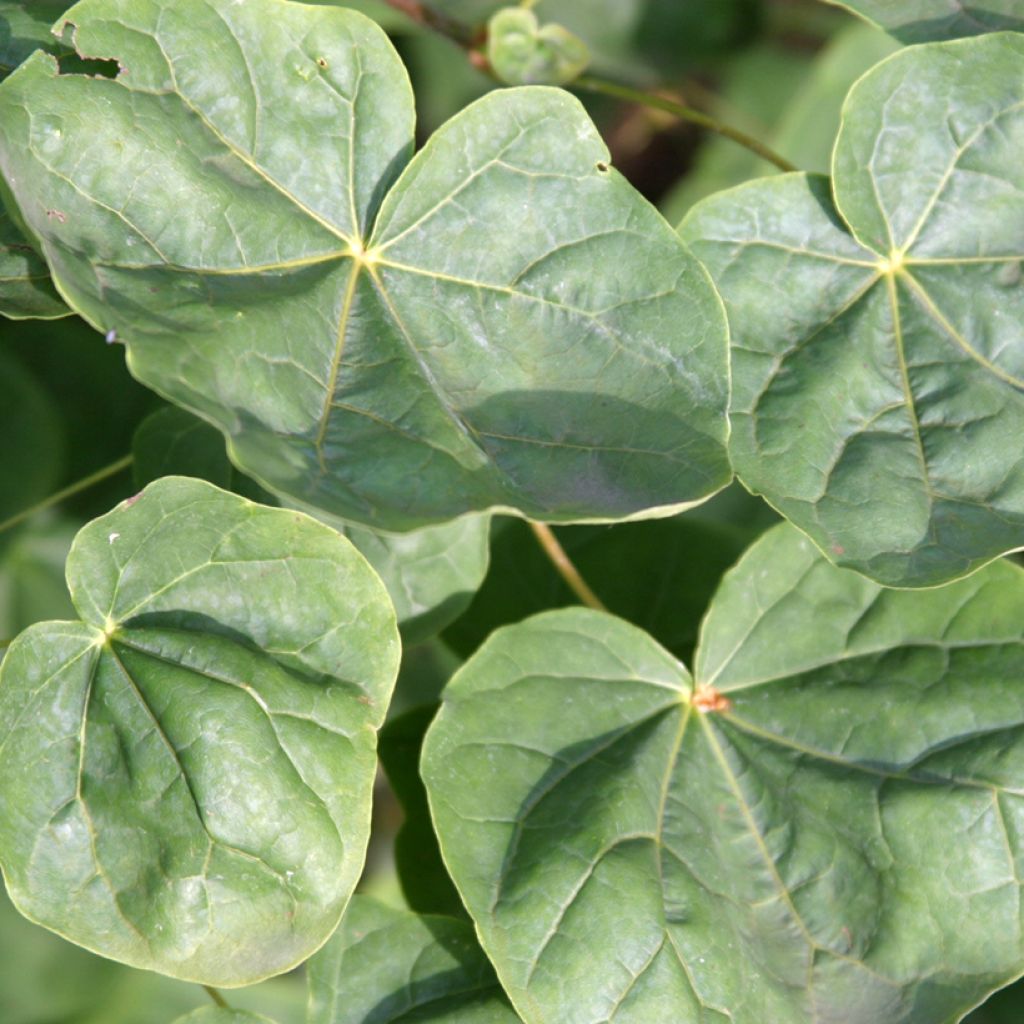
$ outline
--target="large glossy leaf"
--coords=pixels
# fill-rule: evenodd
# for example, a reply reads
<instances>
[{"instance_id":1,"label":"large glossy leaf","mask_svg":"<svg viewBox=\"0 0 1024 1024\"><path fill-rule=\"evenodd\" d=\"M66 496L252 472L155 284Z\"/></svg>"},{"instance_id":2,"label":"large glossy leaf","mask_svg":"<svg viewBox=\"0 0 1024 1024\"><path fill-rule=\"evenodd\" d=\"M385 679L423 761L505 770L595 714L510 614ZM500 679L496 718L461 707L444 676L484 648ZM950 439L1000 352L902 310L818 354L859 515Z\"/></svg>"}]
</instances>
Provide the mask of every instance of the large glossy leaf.
<instances>
[{"instance_id":1,"label":"large glossy leaf","mask_svg":"<svg viewBox=\"0 0 1024 1024\"><path fill-rule=\"evenodd\" d=\"M424 773L445 858L507 992L528 1024L673 1021L679 1024L949 1024L1024 968L1020 888L1024 851L1024 570L1003 561L949 587L923 592L889 590L829 563L799 531L784 523L766 534L725 579L703 625L693 676L647 635L617 618L584 609L551 612L498 632L454 678L425 746Z\"/></svg>"},{"instance_id":2,"label":"large glossy leaf","mask_svg":"<svg viewBox=\"0 0 1024 1024\"><path fill-rule=\"evenodd\" d=\"M468 923L440 916L421 916L389 908L370 898L356 896L335 936L308 964L310 995L308 1024L389 1024L400 1021L434 1022L438 1024L517 1024L519 1019L509 1005Z\"/></svg>"},{"instance_id":3,"label":"large glossy leaf","mask_svg":"<svg viewBox=\"0 0 1024 1024\"><path fill-rule=\"evenodd\" d=\"M92 323L126 341L130 366L139 379L225 430L234 462L269 487L307 505L379 528L405 530L497 505L548 520L616 519L701 500L728 481L724 446L727 382L724 315L704 272L650 206L608 164L608 152L577 101L557 89L527 88L494 92L450 121L406 168L412 144L412 98L404 70L381 29L354 12L258 0L162 0L141 8L129 0L85 0L69 12L81 52L116 58L124 69L117 79L59 74L50 59L38 54L0 86L0 167L64 294Z\"/></svg>"},{"instance_id":4,"label":"large glossy leaf","mask_svg":"<svg viewBox=\"0 0 1024 1024\"><path fill-rule=\"evenodd\" d=\"M1024 543L1024 334L1024 290L1021 286L1024 228L1024 177L1018 151L1024 143L1024 35L1001 34L908 49L883 62L856 85L847 102L834 156L834 199L826 179L796 175L758 182L706 200L682 223L681 232L710 269L728 306L733 338L732 459L739 477L810 535L832 559L891 585L923 586L953 579Z\"/></svg>"},{"instance_id":5,"label":"large glossy leaf","mask_svg":"<svg viewBox=\"0 0 1024 1024\"><path fill-rule=\"evenodd\" d=\"M465 610L488 570L490 515L472 514L454 521L401 534L382 533L349 524L333 517L323 516L325 523L348 537L367 559L388 589L405 643L415 643L436 634ZM233 467L226 453L223 436L215 428L182 409L167 407L151 415L136 432L133 443L135 481L140 487L164 475L185 475L201 478L266 504L277 504L275 498Z\"/></svg>"},{"instance_id":6,"label":"large glossy leaf","mask_svg":"<svg viewBox=\"0 0 1024 1024\"><path fill-rule=\"evenodd\" d=\"M298 513L258 506L199 481L168 477L83 529L68 556L68 584L81 621L41 623L22 633L7 653L0 676L0 860L13 901L27 917L102 955L178 977L225 985L246 984L290 968L313 952L333 931L359 875L365 851L375 759L375 731L383 719L397 667L398 639L386 592L360 555L338 534Z\"/></svg>"},{"instance_id":7,"label":"large glossy leaf","mask_svg":"<svg viewBox=\"0 0 1024 1024\"><path fill-rule=\"evenodd\" d=\"M1024 30L1024 13L1019 0L827 0L874 21L905 43L979 35L1004 30Z\"/></svg>"}]
</instances>

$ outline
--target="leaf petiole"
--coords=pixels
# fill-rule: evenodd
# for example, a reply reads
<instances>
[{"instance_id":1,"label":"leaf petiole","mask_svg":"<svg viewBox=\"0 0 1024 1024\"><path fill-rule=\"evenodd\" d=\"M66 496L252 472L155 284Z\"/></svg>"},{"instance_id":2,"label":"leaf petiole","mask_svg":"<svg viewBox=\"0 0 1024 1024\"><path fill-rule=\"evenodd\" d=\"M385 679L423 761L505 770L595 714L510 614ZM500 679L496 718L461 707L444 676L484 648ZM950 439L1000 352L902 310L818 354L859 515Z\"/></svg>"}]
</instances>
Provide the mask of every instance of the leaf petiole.
<instances>
[{"instance_id":1,"label":"leaf petiole","mask_svg":"<svg viewBox=\"0 0 1024 1024\"><path fill-rule=\"evenodd\" d=\"M133 461L133 455L127 455L81 479L0 523L0 534L20 524L36 514L88 489L130 467Z\"/></svg>"},{"instance_id":2,"label":"leaf petiole","mask_svg":"<svg viewBox=\"0 0 1024 1024\"><path fill-rule=\"evenodd\" d=\"M669 113L680 119L721 135L741 145L785 172L793 172L800 169L755 138L700 111L668 98L591 76L581 76L570 84L581 90L606 95Z\"/></svg>"},{"instance_id":3,"label":"leaf petiole","mask_svg":"<svg viewBox=\"0 0 1024 1024\"><path fill-rule=\"evenodd\" d=\"M529 524L541 547L567 585L586 607L601 611L607 611L607 608L586 582L548 525L530 520Z\"/></svg>"},{"instance_id":4,"label":"leaf petiole","mask_svg":"<svg viewBox=\"0 0 1024 1024\"><path fill-rule=\"evenodd\" d=\"M230 1005L216 988L205 984L201 986L206 992L215 1005L224 1009L231 1009Z\"/></svg>"}]
</instances>

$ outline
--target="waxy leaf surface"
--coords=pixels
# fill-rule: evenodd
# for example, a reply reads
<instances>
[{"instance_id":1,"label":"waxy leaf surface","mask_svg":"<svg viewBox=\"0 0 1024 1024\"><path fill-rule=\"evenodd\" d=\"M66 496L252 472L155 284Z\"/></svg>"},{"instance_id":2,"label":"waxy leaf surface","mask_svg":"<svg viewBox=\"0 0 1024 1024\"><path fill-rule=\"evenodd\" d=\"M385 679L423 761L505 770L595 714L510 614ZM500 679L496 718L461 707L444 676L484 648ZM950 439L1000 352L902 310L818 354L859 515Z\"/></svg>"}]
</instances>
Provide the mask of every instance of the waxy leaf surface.
<instances>
[{"instance_id":1,"label":"waxy leaf surface","mask_svg":"<svg viewBox=\"0 0 1024 1024\"><path fill-rule=\"evenodd\" d=\"M81 621L41 623L26 630L11 646L0 670L0 859L11 897L25 916L98 953L173 976L218 985L248 984L292 967L310 955L333 931L361 871L368 834L376 739L397 670L398 641L393 612L380 582L345 538L299 513L259 506L200 481L168 477L81 530L67 561L68 585Z\"/></svg>"},{"instance_id":2,"label":"waxy leaf surface","mask_svg":"<svg viewBox=\"0 0 1024 1024\"><path fill-rule=\"evenodd\" d=\"M911 43L978 35L1004 30L1024 30L1024 10L1018 0L827 0L857 13L881 26L905 43Z\"/></svg>"},{"instance_id":3,"label":"waxy leaf surface","mask_svg":"<svg viewBox=\"0 0 1024 1024\"><path fill-rule=\"evenodd\" d=\"M454 678L425 744L423 770L443 855L508 994L527 1024L675 1021L679 1024L949 1024L1024 969L1020 887L1024 853L1024 570L1004 560L946 588L923 592L893 591L833 565L794 527L783 523L766 534L725 578L703 625L693 675L642 631L609 615L582 609L554 611L497 632Z\"/></svg>"},{"instance_id":4,"label":"waxy leaf surface","mask_svg":"<svg viewBox=\"0 0 1024 1024\"><path fill-rule=\"evenodd\" d=\"M308 1024L387 1024L410 1021L438 1024L518 1024L519 1019L509 1005L469 923L438 915L422 916L389 908L370 898L357 895L353 900L337 933L308 965L310 995Z\"/></svg>"},{"instance_id":5,"label":"waxy leaf surface","mask_svg":"<svg viewBox=\"0 0 1024 1024\"><path fill-rule=\"evenodd\" d=\"M608 163L608 151L577 101L562 91L539 87L494 92L449 121L412 161L413 101L405 70L382 30L355 12L258 0L85 0L68 13L80 52L118 60L118 78L60 74L50 58L38 54L0 86L0 168L65 297L96 326L126 342L130 369L141 381L221 428L234 462L264 485L312 508L383 529L407 530L495 506L554 521L623 518L702 500L730 479L724 448L727 383L725 318L707 275L655 212Z\"/></svg>"},{"instance_id":6,"label":"waxy leaf surface","mask_svg":"<svg viewBox=\"0 0 1024 1024\"><path fill-rule=\"evenodd\" d=\"M834 196L825 178L792 175L756 182L705 200L685 220L680 231L709 268L727 304L732 335L733 374L731 455L738 476L811 536L830 558L889 585L927 586L953 579L1024 543L1024 166L1024 35L1004 34L910 48L877 65L850 93L834 155Z\"/></svg>"},{"instance_id":7,"label":"waxy leaf surface","mask_svg":"<svg viewBox=\"0 0 1024 1024\"><path fill-rule=\"evenodd\" d=\"M489 562L489 514L470 514L453 521L404 533L381 533L321 514L321 520L347 537L364 556L383 581L394 606L404 642L414 644L437 633L464 612L485 577ZM232 466L220 431L178 407L163 408L145 419L133 438L134 474L138 487L167 474L198 477L265 504L277 504L277 499Z\"/></svg>"}]
</instances>

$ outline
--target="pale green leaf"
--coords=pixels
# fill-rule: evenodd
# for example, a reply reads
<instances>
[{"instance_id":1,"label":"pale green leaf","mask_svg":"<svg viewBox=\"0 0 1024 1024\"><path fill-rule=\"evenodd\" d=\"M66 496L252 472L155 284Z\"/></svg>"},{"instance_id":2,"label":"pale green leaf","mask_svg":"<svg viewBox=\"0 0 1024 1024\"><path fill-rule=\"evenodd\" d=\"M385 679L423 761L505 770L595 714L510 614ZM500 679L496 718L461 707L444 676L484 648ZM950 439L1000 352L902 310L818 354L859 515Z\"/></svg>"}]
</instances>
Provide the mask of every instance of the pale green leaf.
<instances>
[{"instance_id":1,"label":"pale green leaf","mask_svg":"<svg viewBox=\"0 0 1024 1024\"><path fill-rule=\"evenodd\" d=\"M1018 0L827 0L873 21L890 32L904 43L972 36L1004 30L1024 30L1024 10Z\"/></svg>"},{"instance_id":2,"label":"pale green leaf","mask_svg":"<svg viewBox=\"0 0 1024 1024\"><path fill-rule=\"evenodd\" d=\"M731 454L738 476L810 535L832 559L890 585L929 586L969 573L994 557L1024 544L1024 367L1022 262L1024 253L1024 35L999 34L904 50L880 64L855 86L848 99L834 157L834 199L826 179L793 175L757 182L706 200L685 220L680 230L711 272L727 304L732 332L733 377Z\"/></svg>"},{"instance_id":3,"label":"pale green leaf","mask_svg":"<svg viewBox=\"0 0 1024 1024\"><path fill-rule=\"evenodd\" d=\"M64 564L76 531L73 524L57 520L45 520L29 524L13 536L0 552L0 641L12 638L23 629L41 620L69 617L74 614L64 577ZM0 647L0 658L6 652Z\"/></svg>"},{"instance_id":4,"label":"pale green leaf","mask_svg":"<svg viewBox=\"0 0 1024 1024\"><path fill-rule=\"evenodd\" d=\"M176 1019L173 1024L275 1024L269 1018L251 1012L212 1006L202 1007Z\"/></svg>"},{"instance_id":5,"label":"pale green leaf","mask_svg":"<svg viewBox=\"0 0 1024 1024\"><path fill-rule=\"evenodd\" d=\"M999 562L954 585L925 592L893 591L830 564L804 536L786 523L767 533L724 580L704 624L693 675L638 628L585 608L547 613L497 632L454 678L426 741L423 769L444 857L506 990L527 1024L646 1024L668 1020L682 1024L950 1024L1024 968L1020 889L1024 860L1024 570Z\"/></svg>"},{"instance_id":6,"label":"pale green leaf","mask_svg":"<svg viewBox=\"0 0 1024 1024\"><path fill-rule=\"evenodd\" d=\"M378 579L345 539L300 513L261 507L200 481L167 477L80 531L67 562L68 585L81 621L43 623L26 630L11 646L0 670L0 859L13 901L26 916L96 953L176 977L229 986L251 983L301 963L333 932L361 870L368 833L376 739L397 670L398 641L392 608Z\"/></svg>"},{"instance_id":7,"label":"pale green leaf","mask_svg":"<svg viewBox=\"0 0 1024 1024\"><path fill-rule=\"evenodd\" d=\"M406 530L496 506L555 521L622 518L701 501L729 480L724 448L727 381L724 315L706 275L652 208L608 164L608 152L578 102L562 91L537 87L494 92L458 115L404 168L412 147L412 98L404 70L381 29L354 12L264 0L159 0L141 7L132 0L85 0L69 13L82 52L117 58L123 70L117 79L59 74L49 58L36 55L0 86L0 167L64 294L92 323L125 341L133 374L228 433L233 461L269 488L303 504L377 528Z\"/></svg>"},{"instance_id":8,"label":"pale green leaf","mask_svg":"<svg viewBox=\"0 0 1024 1024\"><path fill-rule=\"evenodd\" d=\"M534 11L519 7L507 7L498 11L488 22L487 43L488 62L500 80L513 85L539 84L560 85L570 82L585 70L590 60L589 52L582 40L557 23L548 22L541 26Z\"/></svg>"},{"instance_id":9,"label":"pale green leaf","mask_svg":"<svg viewBox=\"0 0 1024 1024\"><path fill-rule=\"evenodd\" d=\"M400 1021L433 1022L437 1024L517 1024L519 1019L511 1009L469 923L440 916L425 916L394 910L368 897L355 897L336 935L308 966L310 993L308 1024L389 1024Z\"/></svg>"}]
</instances>

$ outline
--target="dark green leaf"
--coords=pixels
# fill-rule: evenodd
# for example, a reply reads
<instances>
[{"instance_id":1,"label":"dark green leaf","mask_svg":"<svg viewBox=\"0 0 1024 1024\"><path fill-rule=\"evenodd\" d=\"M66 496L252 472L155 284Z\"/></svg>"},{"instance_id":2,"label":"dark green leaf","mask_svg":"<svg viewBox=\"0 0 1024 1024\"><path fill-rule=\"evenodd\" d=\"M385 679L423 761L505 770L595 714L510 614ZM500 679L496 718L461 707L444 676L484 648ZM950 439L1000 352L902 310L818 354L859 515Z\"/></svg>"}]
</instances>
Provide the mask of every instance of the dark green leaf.
<instances>
[{"instance_id":1,"label":"dark green leaf","mask_svg":"<svg viewBox=\"0 0 1024 1024\"><path fill-rule=\"evenodd\" d=\"M680 231L711 271L727 304L733 337L732 458L738 475L813 538L832 559L890 585L927 586L953 579L1024 543L1024 349L1020 333L1024 307L1021 267L1024 222L1024 36L1009 33L906 49L877 66L850 92L834 157L834 204L827 179L794 175L756 182L702 202L683 223Z\"/></svg>"},{"instance_id":2,"label":"dark green leaf","mask_svg":"<svg viewBox=\"0 0 1024 1024\"><path fill-rule=\"evenodd\" d=\"M1024 571L1004 560L946 588L922 592L889 590L829 563L799 531L783 524L766 534L724 579L703 626L694 676L642 631L612 616L583 609L550 612L497 632L454 678L425 744L423 770L445 859L508 993L527 1024L672 1021L678 1024L951 1024L992 991L1020 974L1024 958L1020 908L1024 839Z\"/></svg>"},{"instance_id":3,"label":"dark green leaf","mask_svg":"<svg viewBox=\"0 0 1024 1024\"><path fill-rule=\"evenodd\" d=\"M56 319L69 316L71 312L58 295L51 279L45 262L34 249L6 210L0 204L0 315L13 319Z\"/></svg>"},{"instance_id":4,"label":"dark green leaf","mask_svg":"<svg viewBox=\"0 0 1024 1024\"><path fill-rule=\"evenodd\" d=\"M76 531L72 523L46 520L30 525L18 532L0 552L0 640L10 639L23 629L38 621L71 617L74 613L64 576L64 563ZM0 649L0 658L6 650Z\"/></svg>"},{"instance_id":5,"label":"dark green leaf","mask_svg":"<svg viewBox=\"0 0 1024 1024\"><path fill-rule=\"evenodd\" d=\"M0 857L10 894L23 914L85 947L126 963L209 984L244 985L299 964L332 933L358 877L367 839L377 737L397 670L398 638L387 594L362 558L335 532L296 512L264 508L196 480L167 477L81 531L68 558L68 584L81 621L42 623L24 632L11 646L0 670Z\"/></svg>"},{"instance_id":6,"label":"dark green leaf","mask_svg":"<svg viewBox=\"0 0 1024 1024\"><path fill-rule=\"evenodd\" d=\"M537 87L494 92L446 124L411 163L412 100L405 72L382 31L354 12L258 0L163 0L140 7L131 0L85 0L70 12L81 52L117 58L124 70L117 79L58 73L49 59L36 56L0 85L0 167L63 292L92 323L125 341L136 377L225 430L234 462L270 488L309 506L378 528L411 529L496 505L554 521L620 518L701 501L730 478L724 447L727 382L724 317L706 275L652 208L608 165L608 152L578 103L562 91ZM173 193L174 209L152 200Z\"/></svg>"},{"instance_id":7,"label":"dark green leaf","mask_svg":"<svg viewBox=\"0 0 1024 1024\"><path fill-rule=\"evenodd\" d=\"M400 1021L433 1022L437 1024L517 1024L519 1019L508 1004L469 924L440 916L421 916L388 908L369 897L355 896L338 932L309 965L310 998L308 1024L389 1024Z\"/></svg>"},{"instance_id":8,"label":"dark green leaf","mask_svg":"<svg viewBox=\"0 0 1024 1024\"><path fill-rule=\"evenodd\" d=\"M466 912L444 866L430 817L426 792L418 770L424 735L437 710L436 703L414 709L386 723L380 734L379 751L382 765L403 810L404 820L395 838L394 849L395 864L404 897L410 908L419 913L438 913L461 917Z\"/></svg>"},{"instance_id":9,"label":"dark green leaf","mask_svg":"<svg viewBox=\"0 0 1024 1024\"><path fill-rule=\"evenodd\" d=\"M68 51L51 32L51 27L71 5L70 0L0 0L0 81L36 50L42 49L52 54L60 54Z\"/></svg>"},{"instance_id":10,"label":"dark green leaf","mask_svg":"<svg viewBox=\"0 0 1024 1024\"><path fill-rule=\"evenodd\" d=\"M979 35L1004 30L1024 30L1024 13L1019 0L828 0L874 21L905 43Z\"/></svg>"},{"instance_id":11,"label":"dark green leaf","mask_svg":"<svg viewBox=\"0 0 1024 1024\"><path fill-rule=\"evenodd\" d=\"M755 531L746 531L683 517L605 527L574 527L557 530L560 541L584 578L610 610L647 630L678 657L689 658L696 641L698 624L723 572L734 563ZM539 546L528 525L508 520L495 535L490 572L466 613L445 631L444 638L457 653L468 656L499 626L516 622L538 611L577 604L579 599L570 591Z\"/></svg>"},{"instance_id":12,"label":"dark green leaf","mask_svg":"<svg viewBox=\"0 0 1024 1024\"><path fill-rule=\"evenodd\" d=\"M0 406L0 501L0 523L34 504L49 494L59 479L62 468L64 441L59 411L50 397L35 378L9 353L0 350L0 378L4 385L4 399ZM0 534L0 547L8 538Z\"/></svg>"}]
</instances>

